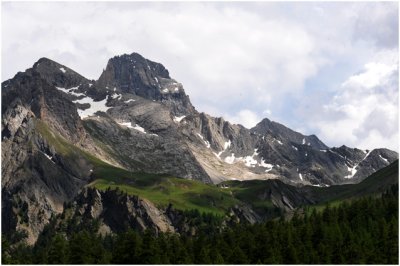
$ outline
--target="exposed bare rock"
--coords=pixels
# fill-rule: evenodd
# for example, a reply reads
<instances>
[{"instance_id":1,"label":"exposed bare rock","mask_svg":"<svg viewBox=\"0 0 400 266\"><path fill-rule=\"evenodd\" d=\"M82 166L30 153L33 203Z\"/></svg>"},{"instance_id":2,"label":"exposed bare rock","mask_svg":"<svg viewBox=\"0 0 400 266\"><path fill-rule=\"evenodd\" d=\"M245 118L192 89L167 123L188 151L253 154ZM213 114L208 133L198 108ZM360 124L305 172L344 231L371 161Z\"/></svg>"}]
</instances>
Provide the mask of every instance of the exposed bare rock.
<instances>
[{"instance_id":1,"label":"exposed bare rock","mask_svg":"<svg viewBox=\"0 0 400 266\"><path fill-rule=\"evenodd\" d=\"M89 188L85 188L79 195L74 205L79 214L86 219L99 219L104 228L109 228L113 232L119 232L131 228L141 231L148 229L152 229L158 232L174 232L175 230L165 212L146 199L142 199L136 196L129 196L118 191L112 190L101 192L95 189Z\"/></svg>"},{"instance_id":2,"label":"exposed bare rock","mask_svg":"<svg viewBox=\"0 0 400 266\"><path fill-rule=\"evenodd\" d=\"M241 205L243 206L235 206L231 209L229 213L230 221L227 222L242 223L246 223L253 224L262 222L264 220L256 213L255 213L251 207L246 205Z\"/></svg>"},{"instance_id":3,"label":"exposed bare rock","mask_svg":"<svg viewBox=\"0 0 400 266\"><path fill-rule=\"evenodd\" d=\"M190 102L189 98L185 93L181 84L170 78L168 70L162 65L149 60L136 53L128 55L117 56L109 60L106 68L101 75L97 83L100 86L111 89L116 88L116 91L135 94L146 99L159 101L169 107L174 115L184 115L193 112L194 108Z\"/></svg>"}]
</instances>

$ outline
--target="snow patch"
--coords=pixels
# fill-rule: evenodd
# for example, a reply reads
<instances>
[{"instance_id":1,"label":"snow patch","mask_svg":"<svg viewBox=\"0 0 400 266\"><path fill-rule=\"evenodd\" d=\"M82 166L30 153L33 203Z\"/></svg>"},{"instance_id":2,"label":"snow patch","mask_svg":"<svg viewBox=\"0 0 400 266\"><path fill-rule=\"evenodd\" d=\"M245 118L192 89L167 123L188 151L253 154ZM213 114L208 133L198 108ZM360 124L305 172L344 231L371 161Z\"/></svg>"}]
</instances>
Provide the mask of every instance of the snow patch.
<instances>
[{"instance_id":1,"label":"snow patch","mask_svg":"<svg viewBox=\"0 0 400 266\"><path fill-rule=\"evenodd\" d=\"M124 126L125 126L129 128L133 128L132 124L130 123L132 122L120 122L122 123L117 123Z\"/></svg>"},{"instance_id":2,"label":"snow patch","mask_svg":"<svg viewBox=\"0 0 400 266\"><path fill-rule=\"evenodd\" d=\"M179 117L175 116L173 120L178 123L187 116L184 115Z\"/></svg>"},{"instance_id":3,"label":"snow patch","mask_svg":"<svg viewBox=\"0 0 400 266\"><path fill-rule=\"evenodd\" d=\"M101 111L102 112L107 112L108 108L109 109L113 107L108 107L106 106L107 100L107 98L101 101L95 101L91 98L89 97L85 97L85 98L78 100L72 101L75 103L86 104L86 103L90 105L90 107L88 109L82 110L78 108L78 114L82 119L87 117L92 116L97 112Z\"/></svg>"},{"instance_id":4,"label":"snow patch","mask_svg":"<svg viewBox=\"0 0 400 266\"><path fill-rule=\"evenodd\" d=\"M265 168L271 168L272 170L273 166L274 165L266 163L263 158L262 158L260 162L259 166Z\"/></svg>"},{"instance_id":5,"label":"snow patch","mask_svg":"<svg viewBox=\"0 0 400 266\"><path fill-rule=\"evenodd\" d=\"M145 129L137 124L132 128L139 131L143 133L146 133Z\"/></svg>"},{"instance_id":6,"label":"snow patch","mask_svg":"<svg viewBox=\"0 0 400 266\"><path fill-rule=\"evenodd\" d=\"M72 87L68 89L63 88L59 87L56 87L57 90L61 91L70 95L76 96L77 97L86 96L85 94L81 93L76 93L72 91L79 88L79 86L76 87Z\"/></svg>"},{"instance_id":7,"label":"snow patch","mask_svg":"<svg viewBox=\"0 0 400 266\"><path fill-rule=\"evenodd\" d=\"M132 126L132 123L130 122L119 122L117 123L123 126L125 126L129 128L134 129L141 132L146 134L146 133L145 129L137 124L134 125L136 126ZM154 135L156 135L155 133Z\"/></svg>"},{"instance_id":8,"label":"snow patch","mask_svg":"<svg viewBox=\"0 0 400 266\"><path fill-rule=\"evenodd\" d=\"M122 95L120 94L115 93L110 97L113 99L121 100L122 99ZM117 88L114 88L114 92L115 90Z\"/></svg>"},{"instance_id":9,"label":"snow patch","mask_svg":"<svg viewBox=\"0 0 400 266\"><path fill-rule=\"evenodd\" d=\"M327 150L318 150L322 152L327 152Z\"/></svg>"},{"instance_id":10,"label":"snow patch","mask_svg":"<svg viewBox=\"0 0 400 266\"><path fill-rule=\"evenodd\" d=\"M136 100L132 99L131 99L124 101L125 103L134 102Z\"/></svg>"},{"instance_id":11,"label":"snow patch","mask_svg":"<svg viewBox=\"0 0 400 266\"><path fill-rule=\"evenodd\" d=\"M44 153L44 154L48 159L52 161L52 156L47 155L49 154Z\"/></svg>"},{"instance_id":12,"label":"snow patch","mask_svg":"<svg viewBox=\"0 0 400 266\"><path fill-rule=\"evenodd\" d=\"M255 158L253 157L258 155L257 149L254 149L254 153L250 156L245 156L243 160L246 166L249 167L254 167L258 164L257 160L253 159Z\"/></svg>"},{"instance_id":13,"label":"snow patch","mask_svg":"<svg viewBox=\"0 0 400 266\"><path fill-rule=\"evenodd\" d=\"M264 171L268 173L269 172L273 169L273 165L271 164L265 163L264 159L262 158L259 165L261 167L266 168L268 168Z\"/></svg>"},{"instance_id":14,"label":"snow patch","mask_svg":"<svg viewBox=\"0 0 400 266\"><path fill-rule=\"evenodd\" d=\"M299 177L303 182L303 178L301 173L299 173Z\"/></svg>"},{"instance_id":15,"label":"snow patch","mask_svg":"<svg viewBox=\"0 0 400 266\"><path fill-rule=\"evenodd\" d=\"M228 141L224 143L224 149L217 154L214 154L220 159L221 154L227 150L231 145L231 140L229 139Z\"/></svg>"},{"instance_id":16,"label":"snow patch","mask_svg":"<svg viewBox=\"0 0 400 266\"><path fill-rule=\"evenodd\" d=\"M329 187L329 185L325 184L321 183L323 184L311 184L311 186L320 187Z\"/></svg>"},{"instance_id":17,"label":"snow patch","mask_svg":"<svg viewBox=\"0 0 400 266\"><path fill-rule=\"evenodd\" d=\"M43 152L42 153L54 164L56 163L52 160L52 156L49 155Z\"/></svg>"},{"instance_id":18,"label":"snow patch","mask_svg":"<svg viewBox=\"0 0 400 266\"><path fill-rule=\"evenodd\" d=\"M175 92L179 92L179 88L177 86L174 90Z\"/></svg>"},{"instance_id":19,"label":"snow patch","mask_svg":"<svg viewBox=\"0 0 400 266\"><path fill-rule=\"evenodd\" d=\"M348 172L349 170L350 174L346 176L344 176L345 179L349 179L354 177L354 176L357 172L356 167L357 169L358 165L368 157L372 150L370 151L369 151L361 161L352 167L348 167Z\"/></svg>"},{"instance_id":20,"label":"snow patch","mask_svg":"<svg viewBox=\"0 0 400 266\"><path fill-rule=\"evenodd\" d=\"M157 83L159 82L157 78L155 76L154 78Z\"/></svg>"},{"instance_id":21,"label":"snow patch","mask_svg":"<svg viewBox=\"0 0 400 266\"><path fill-rule=\"evenodd\" d=\"M305 138L303 138L302 142L303 146L306 142L305 143Z\"/></svg>"},{"instance_id":22,"label":"snow patch","mask_svg":"<svg viewBox=\"0 0 400 266\"><path fill-rule=\"evenodd\" d=\"M254 159L253 156L247 156L245 157L244 158L244 162L247 167L255 167L257 164L257 160Z\"/></svg>"},{"instance_id":23,"label":"snow patch","mask_svg":"<svg viewBox=\"0 0 400 266\"><path fill-rule=\"evenodd\" d=\"M210 143L206 140L204 138L200 133L197 133L197 134L204 142L207 148L210 148Z\"/></svg>"},{"instance_id":24,"label":"snow patch","mask_svg":"<svg viewBox=\"0 0 400 266\"><path fill-rule=\"evenodd\" d=\"M389 161L385 158L380 155L378 156L387 163L389 164Z\"/></svg>"},{"instance_id":25,"label":"snow patch","mask_svg":"<svg viewBox=\"0 0 400 266\"><path fill-rule=\"evenodd\" d=\"M298 151L298 148L292 145L292 148L297 151Z\"/></svg>"},{"instance_id":26,"label":"snow patch","mask_svg":"<svg viewBox=\"0 0 400 266\"><path fill-rule=\"evenodd\" d=\"M91 83L88 84L90 88L92 86L94 85Z\"/></svg>"},{"instance_id":27,"label":"snow patch","mask_svg":"<svg viewBox=\"0 0 400 266\"><path fill-rule=\"evenodd\" d=\"M66 73L66 70L62 67L58 69L64 73Z\"/></svg>"},{"instance_id":28,"label":"snow patch","mask_svg":"<svg viewBox=\"0 0 400 266\"><path fill-rule=\"evenodd\" d=\"M231 140L229 139L228 141L224 143L224 150L225 150L229 148L230 148L231 144Z\"/></svg>"},{"instance_id":29,"label":"snow patch","mask_svg":"<svg viewBox=\"0 0 400 266\"><path fill-rule=\"evenodd\" d=\"M279 140L277 140L278 144L283 145L283 143Z\"/></svg>"},{"instance_id":30,"label":"snow patch","mask_svg":"<svg viewBox=\"0 0 400 266\"><path fill-rule=\"evenodd\" d=\"M229 164L233 164L235 160L234 152L233 154L232 152L231 156L225 158L224 161Z\"/></svg>"},{"instance_id":31,"label":"snow patch","mask_svg":"<svg viewBox=\"0 0 400 266\"><path fill-rule=\"evenodd\" d=\"M348 179L355 177L354 176L357 172L356 168L358 165L357 163L355 166L351 168L349 167L348 166L348 171L351 173L343 178Z\"/></svg>"},{"instance_id":32,"label":"snow patch","mask_svg":"<svg viewBox=\"0 0 400 266\"><path fill-rule=\"evenodd\" d=\"M168 93L170 91L167 89L163 89L162 92L164 93Z\"/></svg>"}]
</instances>

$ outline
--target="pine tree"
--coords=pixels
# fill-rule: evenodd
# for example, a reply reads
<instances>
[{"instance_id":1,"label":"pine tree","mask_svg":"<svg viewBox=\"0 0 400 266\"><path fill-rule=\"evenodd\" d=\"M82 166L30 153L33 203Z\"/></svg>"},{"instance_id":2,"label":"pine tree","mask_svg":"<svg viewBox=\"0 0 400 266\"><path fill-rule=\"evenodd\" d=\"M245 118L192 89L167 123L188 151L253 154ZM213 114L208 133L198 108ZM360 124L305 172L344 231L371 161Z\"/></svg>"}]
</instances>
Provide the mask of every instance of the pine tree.
<instances>
[{"instance_id":1,"label":"pine tree","mask_svg":"<svg viewBox=\"0 0 400 266\"><path fill-rule=\"evenodd\" d=\"M117 238L113 253L112 263L117 264L140 264L141 246L142 245L141 240L138 234L132 230L128 230L127 232L119 234Z\"/></svg>"},{"instance_id":2,"label":"pine tree","mask_svg":"<svg viewBox=\"0 0 400 266\"><path fill-rule=\"evenodd\" d=\"M142 253L141 251L140 260L140 264L160 264L160 250L157 242L154 235L153 234L150 230L146 230L143 236Z\"/></svg>"},{"instance_id":3,"label":"pine tree","mask_svg":"<svg viewBox=\"0 0 400 266\"><path fill-rule=\"evenodd\" d=\"M1 259L3 264L12 264L13 262L12 258L10 254L11 250L10 247L10 243L7 238L3 235L2 236L1 243L2 243L1 245L2 259Z\"/></svg>"},{"instance_id":4,"label":"pine tree","mask_svg":"<svg viewBox=\"0 0 400 266\"><path fill-rule=\"evenodd\" d=\"M64 237L60 234L56 234L51 242L50 248L48 254L47 263L50 264L65 264L67 263L68 255L68 244Z\"/></svg>"},{"instance_id":5,"label":"pine tree","mask_svg":"<svg viewBox=\"0 0 400 266\"><path fill-rule=\"evenodd\" d=\"M249 263L248 259L246 255L240 248L241 247L235 246L233 249L233 251L227 262L229 264L249 264Z\"/></svg>"}]
</instances>

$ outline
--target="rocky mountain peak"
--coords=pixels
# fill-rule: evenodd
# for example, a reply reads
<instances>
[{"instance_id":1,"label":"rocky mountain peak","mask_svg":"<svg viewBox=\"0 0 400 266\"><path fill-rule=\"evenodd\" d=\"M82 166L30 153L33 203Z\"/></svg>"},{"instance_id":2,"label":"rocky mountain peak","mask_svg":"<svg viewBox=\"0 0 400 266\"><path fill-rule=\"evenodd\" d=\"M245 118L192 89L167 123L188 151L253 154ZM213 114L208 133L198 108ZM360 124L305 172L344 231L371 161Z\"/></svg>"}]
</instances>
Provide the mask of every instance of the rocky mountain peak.
<instances>
[{"instance_id":1,"label":"rocky mountain peak","mask_svg":"<svg viewBox=\"0 0 400 266\"><path fill-rule=\"evenodd\" d=\"M270 135L275 138L281 141L283 139L289 140L291 142L301 145L306 145L316 149L327 149L328 147L314 135L306 136L287 127L279 123L272 121L267 118L265 118L250 130L252 132L259 135Z\"/></svg>"},{"instance_id":2,"label":"rocky mountain peak","mask_svg":"<svg viewBox=\"0 0 400 266\"><path fill-rule=\"evenodd\" d=\"M33 66L31 70L33 73L31 74L39 74L41 78L45 79L49 84L59 87L74 87L86 82L87 82L87 79L71 69L65 66L47 58L43 57L38 60Z\"/></svg>"},{"instance_id":3,"label":"rocky mountain peak","mask_svg":"<svg viewBox=\"0 0 400 266\"><path fill-rule=\"evenodd\" d=\"M114 57L109 60L107 66L96 83L96 87L110 89L124 93L130 93L147 99L161 102L170 107L173 114L178 116L185 115L194 111L194 108L184 90L182 85L170 77L167 69L162 64L151 61L136 53L132 53Z\"/></svg>"},{"instance_id":4,"label":"rocky mountain peak","mask_svg":"<svg viewBox=\"0 0 400 266\"><path fill-rule=\"evenodd\" d=\"M131 55L126 54L114 57L109 60L106 68L100 76L98 83L106 87L115 87L124 92L128 92L137 94L140 96L149 96L155 93L151 90L159 89L161 84L158 84L160 79L171 79L168 70L161 64L149 60L136 53L129 54ZM143 92L147 89L147 93Z\"/></svg>"}]
</instances>

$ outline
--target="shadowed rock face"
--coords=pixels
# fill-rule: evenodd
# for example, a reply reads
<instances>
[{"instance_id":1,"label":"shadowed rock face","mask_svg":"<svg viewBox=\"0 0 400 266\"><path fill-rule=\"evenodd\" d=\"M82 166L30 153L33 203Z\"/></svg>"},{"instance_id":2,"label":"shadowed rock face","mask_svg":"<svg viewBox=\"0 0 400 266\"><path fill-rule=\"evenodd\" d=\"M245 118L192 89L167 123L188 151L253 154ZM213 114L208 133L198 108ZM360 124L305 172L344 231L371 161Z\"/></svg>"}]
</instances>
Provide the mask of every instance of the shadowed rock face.
<instances>
[{"instance_id":1,"label":"shadowed rock face","mask_svg":"<svg viewBox=\"0 0 400 266\"><path fill-rule=\"evenodd\" d=\"M293 185L310 184L320 186L359 182L367 176L392 162L398 157L398 153L385 149L377 149L370 152L345 147L329 148L315 136L305 136L278 123L265 119L252 129L230 123L222 118L216 118L196 111L181 84L172 79L164 66L146 59L135 53L111 58L98 81L88 80L67 67L44 57L24 72L17 73L15 77L2 83L2 213L8 222L2 224L3 232L26 230L29 236L28 242L32 244L52 214L63 211L63 203L71 201L91 179L93 164L89 156L127 170L170 175L210 183L218 183L225 180L278 179ZM249 210L234 210L238 217L253 217L246 220L258 220ZM290 194L279 200L279 204L294 206L295 197ZM135 210L151 203L132 204Z\"/></svg>"},{"instance_id":2,"label":"shadowed rock face","mask_svg":"<svg viewBox=\"0 0 400 266\"><path fill-rule=\"evenodd\" d=\"M183 211L174 209L172 205L162 208L156 206L148 200L135 196L130 196L125 194L120 191L112 190L101 191L91 188L84 188L65 211L63 216L58 217L59 221L57 224L68 223L68 220L72 218L83 223L96 219L100 222L99 233L104 234L114 232L123 232L130 228L143 232L148 229L150 229L155 232L173 232L187 234L193 234L196 230L196 225L193 224L190 217L187 217ZM253 224L263 221L263 218L253 211L250 206L242 205L231 208L224 219L228 223L248 223Z\"/></svg>"},{"instance_id":3,"label":"shadowed rock face","mask_svg":"<svg viewBox=\"0 0 400 266\"><path fill-rule=\"evenodd\" d=\"M111 232L118 232L125 231L129 228L134 228L140 231L144 231L149 228L154 230L157 232L172 232L176 231L164 210L159 209L147 200L134 196L125 195L115 191L106 191L102 192L95 189L85 188L78 196L73 206L74 209L72 213L78 213L78 215L90 220L95 219L101 220L103 224L103 228L107 228Z\"/></svg>"}]
</instances>

